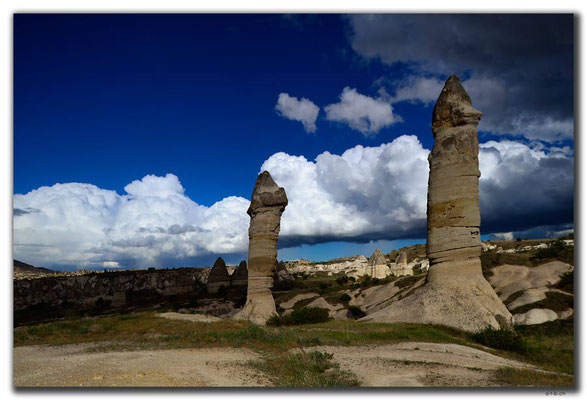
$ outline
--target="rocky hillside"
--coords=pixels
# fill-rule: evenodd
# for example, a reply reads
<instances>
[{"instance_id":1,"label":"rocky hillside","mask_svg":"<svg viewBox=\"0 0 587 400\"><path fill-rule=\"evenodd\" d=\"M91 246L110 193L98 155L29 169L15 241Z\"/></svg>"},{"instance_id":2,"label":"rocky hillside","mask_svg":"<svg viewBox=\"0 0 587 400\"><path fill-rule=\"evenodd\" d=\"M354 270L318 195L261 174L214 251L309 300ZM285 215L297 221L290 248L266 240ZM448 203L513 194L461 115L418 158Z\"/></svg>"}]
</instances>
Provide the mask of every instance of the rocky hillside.
<instances>
[{"instance_id":1,"label":"rocky hillside","mask_svg":"<svg viewBox=\"0 0 587 400\"><path fill-rule=\"evenodd\" d=\"M57 272L46 268L38 267L33 266L17 260L13 260L13 268L14 276L16 279L24 277L30 278L31 277L36 277L52 275Z\"/></svg>"},{"instance_id":2,"label":"rocky hillside","mask_svg":"<svg viewBox=\"0 0 587 400\"><path fill-rule=\"evenodd\" d=\"M369 274L371 270L366 256L358 256L335 262L314 263L306 261L290 262L286 264L294 279L286 285L278 285L274 293L280 310L286 313L305 306L328 308L330 316L337 319L362 318L391 305L395 302L412 294L414 290L424 283L428 261L423 255L426 251L424 245L414 245L385 254L389 272L384 278L375 278ZM484 242L481 257L484 275L514 317L514 325L531 325L572 317L574 306L574 284L573 273L574 243L572 239L545 239L541 240L529 240ZM403 252L407 257L407 267L412 271L400 276L393 273L395 262Z\"/></svg>"}]
</instances>

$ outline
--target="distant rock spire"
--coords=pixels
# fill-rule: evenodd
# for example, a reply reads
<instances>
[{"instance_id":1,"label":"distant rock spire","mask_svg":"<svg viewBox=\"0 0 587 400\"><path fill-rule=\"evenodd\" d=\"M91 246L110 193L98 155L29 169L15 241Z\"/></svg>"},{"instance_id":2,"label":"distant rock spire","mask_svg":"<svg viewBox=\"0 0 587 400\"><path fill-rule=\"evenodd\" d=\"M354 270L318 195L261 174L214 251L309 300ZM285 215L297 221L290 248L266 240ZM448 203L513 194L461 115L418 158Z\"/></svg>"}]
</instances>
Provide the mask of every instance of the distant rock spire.
<instances>
[{"instance_id":1,"label":"distant rock spire","mask_svg":"<svg viewBox=\"0 0 587 400\"><path fill-rule=\"evenodd\" d=\"M267 171L263 171L258 177L252 194L250 207L247 212L251 218L249 230L249 252L247 302L244 307L234 318L247 319L257 323L263 323L272 315L276 313L276 307L271 291L273 280L272 274L277 264L277 243L280 226L280 218L288 203L287 197L284 189L278 186Z\"/></svg>"}]
</instances>

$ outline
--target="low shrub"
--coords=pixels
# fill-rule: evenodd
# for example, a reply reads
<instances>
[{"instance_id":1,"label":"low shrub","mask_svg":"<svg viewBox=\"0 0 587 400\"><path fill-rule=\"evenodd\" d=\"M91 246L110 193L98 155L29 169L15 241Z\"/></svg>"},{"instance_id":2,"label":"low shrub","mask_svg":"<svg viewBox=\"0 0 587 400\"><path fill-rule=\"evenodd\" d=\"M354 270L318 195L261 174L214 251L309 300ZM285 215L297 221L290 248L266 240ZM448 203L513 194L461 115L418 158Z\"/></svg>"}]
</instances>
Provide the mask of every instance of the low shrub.
<instances>
[{"instance_id":1,"label":"low shrub","mask_svg":"<svg viewBox=\"0 0 587 400\"><path fill-rule=\"evenodd\" d=\"M563 258L562 256L566 249L566 245L564 241L559 239L555 241L551 242L547 248L539 249L536 253L533 258L537 260L554 259L558 259Z\"/></svg>"},{"instance_id":2,"label":"low shrub","mask_svg":"<svg viewBox=\"0 0 587 400\"><path fill-rule=\"evenodd\" d=\"M348 310L351 314L351 315L354 319L358 319L366 316L366 313L360 308L356 306L350 306L348 309Z\"/></svg>"},{"instance_id":3,"label":"low shrub","mask_svg":"<svg viewBox=\"0 0 587 400\"><path fill-rule=\"evenodd\" d=\"M473 334L472 335L472 339L478 343L495 349L511 351L524 354L527 349L527 344L524 338L521 336L514 330L510 328L502 328L496 329L489 327Z\"/></svg>"},{"instance_id":4,"label":"low shrub","mask_svg":"<svg viewBox=\"0 0 587 400\"><path fill-rule=\"evenodd\" d=\"M328 310L326 309L315 307L304 307L285 315L278 315L276 314L269 318L266 324L269 326L279 326L311 324L326 322L330 319Z\"/></svg>"},{"instance_id":5,"label":"low shrub","mask_svg":"<svg viewBox=\"0 0 587 400\"><path fill-rule=\"evenodd\" d=\"M275 291L288 291L293 289L297 286L294 280L289 280L285 279L283 280L277 280L274 284L272 289Z\"/></svg>"},{"instance_id":6,"label":"low shrub","mask_svg":"<svg viewBox=\"0 0 587 400\"><path fill-rule=\"evenodd\" d=\"M347 293L344 293L340 295L339 300L342 302L349 302L351 300L351 296Z\"/></svg>"},{"instance_id":7,"label":"low shrub","mask_svg":"<svg viewBox=\"0 0 587 400\"><path fill-rule=\"evenodd\" d=\"M569 293L574 293L574 276L573 272L567 272L561 276L561 280L554 287Z\"/></svg>"},{"instance_id":8,"label":"low shrub","mask_svg":"<svg viewBox=\"0 0 587 400\"><path fill-rule=\"evenodd\" d=\"M550 292L546 292L546 298L537 302L518 307L512 310L512 314L520 314L525 313L532 309L537 308L547 309L555 311L555 312L564 311L571 308L574 308L574 296L552 291L548 291Z\"/></svg>"},{"instance_id":9,"label":"low shrub","mask_svg":"<svg viewBox=\"0 0 587 400\"><path fill-rule=\"evenodd\" d=\"M349 282L349 278L345 275L339 277L335 280L338 285L344 285Z\"/></svg>"}]
</instances>

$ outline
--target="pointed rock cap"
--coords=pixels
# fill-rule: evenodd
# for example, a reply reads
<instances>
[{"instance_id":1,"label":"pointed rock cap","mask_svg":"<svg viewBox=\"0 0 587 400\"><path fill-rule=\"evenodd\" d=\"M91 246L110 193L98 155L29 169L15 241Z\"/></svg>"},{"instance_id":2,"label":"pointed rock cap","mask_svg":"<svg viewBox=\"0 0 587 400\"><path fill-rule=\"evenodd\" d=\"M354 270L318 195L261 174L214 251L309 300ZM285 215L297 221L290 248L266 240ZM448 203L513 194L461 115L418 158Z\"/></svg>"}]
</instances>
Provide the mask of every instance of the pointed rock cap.
<instances>
[{"instance_id":1,"label":"pointed rock cap","mask_svg":"<svg viewBox=\"0 0 587 400\"><path fill-rule=\"evenodd\" d=\"M230 276L226 267L224 260L220 257L218 257L213 266L208 277L207 283L214 282L222 282L230 280Z\"/></svg>"},{"instance_id":2,"label":"pointed rock cap","mask_svg":"<svg viewBox=\"0 0 587 400\"><path fill-rule=\"evenodd\" d=\"M472 103L470 97L462 86L459 78L453 74L447 80L435 105L433 112L432 130L435 135L438 130L445 127L453 127L470 124L477 125L483 114L479 111L472 107Z\"/></svg>"},{"instance_id":3,"label":"pointed rock cap","mask_svg":"<svg viewBox=\"0 0 587 400\"><path fill-rule=\"evenodd\" d=\"M282 212L288 204L288 200L284 189L276 184L268 171L264 171L258 175L251 199L251 203L247 213L251 216L255 215L258 209L266 207L279 207Z\"/></svg>"},{"instance_id":4,"label":"pointed rock cap","mask_svg":"<svg viewBox=\"0 0 587 400\"><path fill-rule=\"evenodd\" d=\"M376 249L372 254L368 260L368 264L371 265L379 265L386 264L386 260L385 257L382 252L378 249Z\"/></svg>"},{"instance_id":5,"label":"pointed rock cap","mask_svg":"<svg viewBox=\"0 0 587 400\"><path fill-rule=\"evenodd\" d=\"M248 278L248 271L247 264L245 260L243 260L243 262L242 260L237 268L236 268L231 277L232 280L247 280Z\"/></svg>"}]
</instances>

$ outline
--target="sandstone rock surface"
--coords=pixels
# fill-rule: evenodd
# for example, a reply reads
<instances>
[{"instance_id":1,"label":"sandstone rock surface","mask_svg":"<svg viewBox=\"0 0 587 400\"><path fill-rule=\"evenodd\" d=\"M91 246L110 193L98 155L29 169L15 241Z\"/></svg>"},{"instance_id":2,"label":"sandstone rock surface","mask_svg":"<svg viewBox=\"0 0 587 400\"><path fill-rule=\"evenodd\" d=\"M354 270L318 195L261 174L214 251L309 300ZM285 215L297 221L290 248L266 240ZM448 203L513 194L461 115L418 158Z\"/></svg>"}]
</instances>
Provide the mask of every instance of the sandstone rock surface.
<instances>
[{"instance_id":1,"label":"sandstone rock surface","mask_svg":"<svg viewBox=\"0 0 587 400\"><path fill-rule=\"evenodd\" d=\"M274 279L275 281L294 280L294 278L292 274L291 275L284 263L279 263L276 268L274 272Z\"/></svg>"},{"instance_id":2,"label":"sandstone rock surface","mask_svg":"<svg viewBox=\"0 0 587 400\"><path fill-rule=\"evenodd\" d=\"M277 243L280 226L280 218L288 203L287 197L284 189L278 186L266 170L258 176L252 196L250 206L247 212L251 218L249 230L248 282L246 303L242 311L235 315L235 318L251 320L256 323L263 323L272 315L276 313L276 307L271 291L273 279L272 274L277 264Z\"/></svg>"},{"instance_id":3,"label":"sandstone rock surface","mask_svg":"<svg viewBox=\"0 0 587 400\"><path fill-rule=\"evenodd\" d=\"M518 291L536 288L543 288L558 283L564 273L573 271L573 266L559 261L553 261L534 267L530 267L514 265L503 265L493 268L493 274L489 279L493 287L495 287L500 298L505 301L510 296Z\"/></svg>"},{"instance_id":4,"label":"sandstone rock surface","mask_svg":"<svg viewBox=\"0 0 587 400\"><path fill-rule=\"evenodd\" d=\"M480 235L478 138L476 129L482 114L472 106L471 100L456 76L452 75L448 78L433 110L432 130L435 142L429 157L430 170L428 188L427 221L428 227L427 254L430 264L426 284L411 295L392 304L386 308L367 316L364 320L395 322L410 322L442 324L469 331L476 331L489 326L511 325L511 315L482 274L480 261L481 247Z\"/></svg>"},{"instance_id":5,"label":"sandstone rock surface","mask_svg":"<svg viewBox=\"0 0 587 400\"><path fill-rule=\"evenodd\" d=\"M556 320L558 316L556 312L548 309L540 309L536 308L530 310L525 313L521 314L517 314L513 316L513 323L516 325L534 325Z\"/></svg>"},{"instance_id":6,"label":"sandstone rock surface","mask_svg":"<svg viewBox=\"0 0 587 400\"><path fill-rule=\"evenodd\" d=\"M374 278L382 279L388 276L391 272L387 264L385 257L382 252L377 248L373 253L368 260L368 264L371 268L370 275L373 279Z\"/></svg>"},{"instance_id":7,"label":"sandstone rock surface","mask_svg":"<svg viewBox=\"0 0 587 400\"><path fill-rule=\"evenodd\" d=\"M217 317L208 315L196 314L191 314L171 312L165 312L167 313L162 313L158 315L160 317L173 320L183 320L193 322L201 322L206 323L220 321L221 319Z\"/></svg>"}]
</instances>

